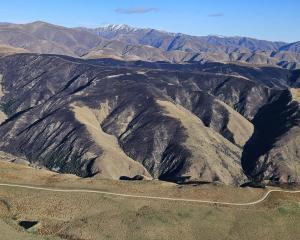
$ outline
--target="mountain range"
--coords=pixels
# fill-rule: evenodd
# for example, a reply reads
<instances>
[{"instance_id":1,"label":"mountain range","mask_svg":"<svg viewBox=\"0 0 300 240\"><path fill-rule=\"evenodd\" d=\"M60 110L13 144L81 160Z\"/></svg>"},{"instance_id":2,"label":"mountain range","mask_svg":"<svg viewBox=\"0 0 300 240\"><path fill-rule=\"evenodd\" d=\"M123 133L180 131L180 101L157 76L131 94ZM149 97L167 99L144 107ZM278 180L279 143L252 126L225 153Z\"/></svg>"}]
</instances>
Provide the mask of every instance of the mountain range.
<instances>
[{"instance_id":1,"label":"mountain range","mask_svg":"<svg viewBox=\"0 0 300 240\"><path fill-rule=\"evenodd\" d=\"M272 42L240 37L223 37L217 36L197 37L148 29L138 29L123 25L111 25L95 29L62 27L40 22L27 24L0 24L0 136L0 151L15 155L32 164L61 173L69 173L84 177L94 177L116 179L141 175L145 178L172 181L185 178L200 182L217 182L238 186L248 181L253 182L292 183L299 182L300 160L299 156L300 130L300 72L296 60L273 60L299 55L299 43ZM251 62L248 57L228 60L228 56L245 56L249 54L253 56Z\"/></svg>"},{"instance_id":2,"label":"mountain range","mask_svg":"<svg viewBox=\"0 0 300 240\"><path fill-rule=\"evenodd\" d=\"M174 63L195 62L236 62L244 64L265 65L270 65L277 66L289 69L296 69L300 67L300 42L289 43L281 42L273 42L244 37L202 36L194 36L178 33L172 33L146 28L135 28L125 25L109 25L102 27L92 29L88 28L69 28L58 26L43 22L35 22L27 24L18 24L4 23L0 24L0 54L15 52L49 53L65 55L87 59L108 58L123 60L164 61Z\"/></svg>"}]
</instances>

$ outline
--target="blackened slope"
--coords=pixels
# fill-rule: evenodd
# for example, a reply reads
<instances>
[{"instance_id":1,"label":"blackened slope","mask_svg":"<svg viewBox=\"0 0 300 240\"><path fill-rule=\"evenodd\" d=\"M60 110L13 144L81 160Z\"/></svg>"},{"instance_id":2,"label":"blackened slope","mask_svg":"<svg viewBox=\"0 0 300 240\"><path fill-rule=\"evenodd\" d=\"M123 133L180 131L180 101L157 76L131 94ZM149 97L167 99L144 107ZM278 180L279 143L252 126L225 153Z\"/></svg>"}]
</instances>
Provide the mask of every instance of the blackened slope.
<instances>
[{"instance_id":1,"label":"blackened slope","mask_svg":"<svg viewBox=\"0 0 300 240\"><path fill-rule=\"evenodd\" d=\"M300 70L295 70L291 72L289 78L289 84L291 87L298 88L300 87Z\"/></svg>"},{"instance_id":2,"label":"blackened slope","mask_svg":"<svg viewBox=\"0 0 300 240\"><path fill-rule=\"evenodd\" d=\"M253 135L245 146L242 157L242 165L247 176L256 181L260 181L265 179L269 179L282 182L299 180L297 178L298 170L300 166L298 155L298 149L293 146L289 146L295 144L293 141L299 142L298 136L299 132L300 114L299 103L292 98L292 93L288 90L284 90L274 96L271 102L260 109L253 120L254 128L254 133Z\"/></svg>"},{"instance_id":3,"label":"blackened slope","mask_svg":"<svg viewBox=\"0 0 300 240\"><path fill-rule=\"evenodd\" d=\"M202 72L177 71L162 69L149 69L137 66L129 67L125 63L116 66L112 60L92 65L87 61L52 55L22 54L0 58L0 73L3 77L4 95L1 101L7 111L8 120L0 126L0 137L6 141L0 142L1 149L26 157L30 160L57 171L73 173L82 176L102 175L111 176L108 163L104 169L102 158L108 150L101 147L101 143L95 141L85 122L79 121L72 108L73 105L89 110L87 116L95 118L95 114L105 110L105 118L95 121L93 127L115 138L124 152L143 167L154 177L165 179L191 173L193 178L212 181L219 180L226 183L239 184L242 178L239 158L243 144L251 134L249 122L262 106L268 103L273 91L257 81L243 77L224 73ZM189 131L195 124L188 125L185 118L178 119L178 111L185 115L204 123L196 130L215 134L208 134L208 141L215 144L192 145L190 139L197 139L193 143L202 141L195 136L191 137ZM196 151L209 151L212 157L194 158ZM157 104L158 100L168 103L171 110L168 115L164 106ZM224 161L221 165L214 162L221 150ZM240 127L247 132L242 140L237 138ZM129 170L128 175L142 174ZM171 68L181 67L181 65L175 65ZM234 124L244 122L244 125Z\"/></svg>"},{"instance_id":4,"label":"blackened slope","mask_svg":"<svg viewBox=\"0 0 300 240\"><path fill-rule=\"evenodd\" d=\"M198 72L205 72L217 74L222 74L230 76L242 77L269 87L274 88L287 88L290 84L289 80L290 74L289 70L276 67L267 66L261 67L250 65L245 65L230 63L222 63L212 62L202 63L194 62L190 62L183 64L174 64L166 62L156 62L134 61L123 61L112 59L101 59L87 60L83 61L78 59L77 61L86 62L94 65L107 66L112 66L110 65L121 67L132 68L157 69L172 71L176 71L191 72L195 73Z\"/></svg>"},{"instance_id":5,"label":"blackened slope","mask_svg":"<svg viewBox=\"0 0 300 240\"><path fill-rule=\"evenodd\" d=\"M55 56L23 55L5 57L1 62L1 72L4 76L3 81L5 89L5 94L2 100L7 107L8 119L0 128L1 138L6 140L0 143L2 149L20 155L26 156L28 159L55 171L74 173L81 176L90 176L97 173L101 175L109 176L99 164L104 151L93 139L84 125L78 122L70 108L71 104L78 104L94 109L101 109L103 103L107 103L108 107L107 115L103 121L99 123L104 131L115 136L118 140L120 145L128 156L142 164L153 176L158 177L169 175L180 175L187 166L187 161L191 155L190 151L182 145L186 137L185 130L176 118L164 115L163 110L154 102L156 98L170 98L161 88L168 87L175 74L168 73L161 86L161 72L154 72L147 75L141 74L126 68L119 69L81 64ZM14 66L14 71L9 70Z\"/></svg>"}]
</instances>

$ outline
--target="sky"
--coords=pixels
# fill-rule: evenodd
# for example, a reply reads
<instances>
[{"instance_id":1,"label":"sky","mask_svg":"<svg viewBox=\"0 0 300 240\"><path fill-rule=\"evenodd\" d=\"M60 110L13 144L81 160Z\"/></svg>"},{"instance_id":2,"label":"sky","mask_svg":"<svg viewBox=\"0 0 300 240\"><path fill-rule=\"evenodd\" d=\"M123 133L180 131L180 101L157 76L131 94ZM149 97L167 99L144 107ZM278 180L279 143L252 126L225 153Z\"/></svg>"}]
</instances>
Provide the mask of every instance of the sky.
<instances>
[{"instance_id":1,"label":"sky","mask_svg":"<svg viewBox=\"0 0 300 240\"><path fill-rule=\"evenodd\" d=\"M106 24L127 24L134 27L153 28L173 32L179 32L197 36L210 35L237 36L244 36L267 40L292 42L300 40L300 0L105 0L0 0L0 22L25 23L36 21L45 21L51 23L68 27L97 27Z\"/></svg>"}]
</instances>

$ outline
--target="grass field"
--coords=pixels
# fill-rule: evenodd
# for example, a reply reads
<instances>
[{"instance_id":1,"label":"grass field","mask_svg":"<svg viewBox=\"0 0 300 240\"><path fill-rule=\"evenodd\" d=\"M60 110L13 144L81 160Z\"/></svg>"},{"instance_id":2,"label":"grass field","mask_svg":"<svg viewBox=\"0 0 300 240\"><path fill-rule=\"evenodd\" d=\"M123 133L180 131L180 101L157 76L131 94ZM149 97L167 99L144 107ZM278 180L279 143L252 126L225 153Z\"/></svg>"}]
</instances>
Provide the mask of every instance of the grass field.
<instances>
[{"instance_id":1,"label":"grass field","mask_svg":"<svg viewBox=\"0 0 300 240\"><path fill-rule=\"evenodd\" d=\"M268 239L273 240L298 239L300 235L300 194L272 193L270 197L264 202L254 206L225 206L210 204L189 203L160 200L138 199L89 193L75 193L53 192L0 186L0 239L54 239L119 239L138 240L185 239L237 240ZM62 188L71 188L94 189L131 194L141 194L151 196L163 196L238 202L248 202L259 199L266 191L261 189L243 189L217 185L186 186L180 187L174 184L157 181L129 182L95 179L82 179L69 175L60 175L50 172L10 163L0 162L0 183L4 182ZM33 220L40 222L34 227L26 231L18 226L18 221Z\"/></svg>"}]
</instances>

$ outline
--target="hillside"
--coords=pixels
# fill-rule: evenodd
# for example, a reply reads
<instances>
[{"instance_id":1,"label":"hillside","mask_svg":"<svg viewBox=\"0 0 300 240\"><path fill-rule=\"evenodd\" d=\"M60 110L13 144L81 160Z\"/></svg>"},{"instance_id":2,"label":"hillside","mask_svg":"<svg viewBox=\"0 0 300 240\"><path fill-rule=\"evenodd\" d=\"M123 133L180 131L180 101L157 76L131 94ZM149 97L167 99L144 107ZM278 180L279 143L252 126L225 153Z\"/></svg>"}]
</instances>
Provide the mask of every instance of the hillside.
<instances>
[{"instance_id":1,"label":"hillside","mask_svg":"<svg viewBox=\"0 0 300 240\"><path fill-rule=\"evenodd\" d=\"M0 137L5 140L0 143L1 150L20 156L33 163L61 173L70 173L85 177L96 177L117 179L121 176L143 175L147 178L155 178L173 181L181 177L190 176L194 181L207 182L219 181L226 184L239 185L250 179L270 179L281 182L298 182L299 163L295 158L298 152L297 139L290 142L291 137L285 137L292 131L297 131L298 127L297 115L298 103L290 99L291 92L288 88L298 72L268 67L254 67L231 64L220 64L216 63L198 64L194 63L183 65L161 63L133 62L125 62L108 59L98 60L86 60L54 55L20 54L0 58L0 69L2 90L1 105L2 122L0 126ZM285 147L291 144L282 161L272 157L269 161L268 168L258 160L261 156L273 154L276 148L274 140ZM267 147L261 144L260 135L265 139L270 138ZM278 123L270 119L278 114ZM277 107L275 113L269 110L273 105ZM260 147L251 148L254 143ZM279 106L278 101L284 101Z\"/></svg>"}]
</instances>

